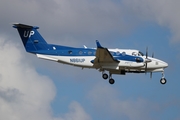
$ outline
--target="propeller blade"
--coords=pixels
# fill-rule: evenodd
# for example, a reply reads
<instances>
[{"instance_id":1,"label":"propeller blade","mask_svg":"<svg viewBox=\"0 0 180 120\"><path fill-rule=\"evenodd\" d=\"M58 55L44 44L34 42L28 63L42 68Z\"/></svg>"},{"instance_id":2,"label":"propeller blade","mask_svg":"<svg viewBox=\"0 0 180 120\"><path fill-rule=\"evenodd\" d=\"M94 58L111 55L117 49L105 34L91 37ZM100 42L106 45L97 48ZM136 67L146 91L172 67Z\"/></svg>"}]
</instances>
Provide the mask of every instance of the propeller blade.
<instances>
[{"instance_id":1,"label":"propeller blade","mask_svg":"<svg viewBox=\"0 0 180 120\"><path fill-rule=\"evenodd\" d=\"M148 47L146 47L146 60L149 58L148 57ZM145 64L145 75L147 72L147 60Z\"/></svg>"},{"instance_id":2,"label":"propeller blade","mask_svg":"<svg viewBox=\"0 0 180 120\"><path fill-rule=\"evenodd\" d=\"M148 47L146 47L146 60L148 56Z\"/></svg>"},{"instance_id":3,"label":"propeller blade","mask_svg":"<svg viewBox=\"0 0 180 120\"><path fill-rule=\"evenodd\" d=\"M147 72L147 61L145 64L145 75Z\"/></svg>"},{"instance_id":4,"label":"propeller blade","mask_svg":"<svg viewBox=\"0 0 180 120\"><path fill-rule=\"evenodd\" d=\"M147 64L152 61L152 60L148 58L148 47L146 47L146 53L145 66L145 73L147 73ZM153 55L154 57L154 52Z\"/></svg>"},{"instance_id":5,"label":"propeller blade","mask_svg":"<svg viewBox=\"0 0 180 120\"><path fill-rule=\"evenodd\" d=\"M152 71L150 74L150 78L152 79Z\"/></svg>"},{"instance_id":6,"label":"propeller blade","mask_svg":"<svg viewBox=\"0 0 180 120\"><path fill-rule=\"evenodd\" d=\"M152 58L154 58L154 51L152 54Z\"/></svg>"}]
</instances>

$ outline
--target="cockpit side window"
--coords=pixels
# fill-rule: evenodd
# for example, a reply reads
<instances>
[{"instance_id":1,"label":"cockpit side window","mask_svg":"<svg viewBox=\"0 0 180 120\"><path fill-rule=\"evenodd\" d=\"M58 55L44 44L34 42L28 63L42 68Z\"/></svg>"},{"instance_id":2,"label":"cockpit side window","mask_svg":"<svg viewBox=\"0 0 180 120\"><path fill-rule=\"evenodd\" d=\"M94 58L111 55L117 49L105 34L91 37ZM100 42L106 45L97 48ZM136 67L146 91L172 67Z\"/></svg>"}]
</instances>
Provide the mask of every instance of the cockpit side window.
<instances>
[{"instance_id":1,"label":"cockpit side window","mask_svg":"<svg viewBox=\"0 0 180 120\"><path fill-rule=\"evenodd\" d=\"M126 54L126 52L122 52L122 55L125 56Z\"/></svg>"},{"instance_id":2,"label":"cockpit side window","mask_svg":"<svg viewBox=\"0 0 180 120\"><path fill-rule=\"evenodd\" d=\"M135 52L132 53L133 56L137 56L137 53Z\"/></svg>"},{"instance_id":3,"label":"cockpit side window","mask_svg":"<svg viewBox=\"0 0 180 120\"><path fill-rule=\"evenodd\" d=\"M140 56L144 56L144 54L143 53L139 51L138 55Z\"/></svg>"}]
</instances>

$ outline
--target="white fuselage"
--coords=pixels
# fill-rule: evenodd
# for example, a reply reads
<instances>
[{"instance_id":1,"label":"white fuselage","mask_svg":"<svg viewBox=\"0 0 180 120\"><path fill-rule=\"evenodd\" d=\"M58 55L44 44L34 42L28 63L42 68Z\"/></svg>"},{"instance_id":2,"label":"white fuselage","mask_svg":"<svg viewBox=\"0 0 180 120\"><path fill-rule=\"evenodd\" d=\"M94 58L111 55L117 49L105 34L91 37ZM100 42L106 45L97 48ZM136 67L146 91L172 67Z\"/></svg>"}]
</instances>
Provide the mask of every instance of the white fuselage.
<instances>
[{"instance_id":1,"label":"white fuselage","mask_svg":"<svg viewBox=\"0 0 180 120\"><path fill-rule=\"evenodd\" d=\"M76 66L84 68L96 68L92 62L91 61L95 59L95 56L63 56L51 55L37 54L37 57L40 58L48 60L50 60L62 63ZM112 70L120 70L122 69L134 71L145 71L145 64L143 63L137 63L137 62L121 60L119 63L115 64L110 63L102 64L102 69L107 70L105 69ZM167 63L158 59L150 57L147 57L152 60L147 65L147 72L160 72L164 70L168 65ZM118 49L117 49L107 49L111 52L116 52L116 54L125 52L123 53L130 55L138 55L139 51L137 50ZM144 59L147 58L144 56L140 56ZM113 56L115 56L114 54Z\"/></svg>"}]
</instances>

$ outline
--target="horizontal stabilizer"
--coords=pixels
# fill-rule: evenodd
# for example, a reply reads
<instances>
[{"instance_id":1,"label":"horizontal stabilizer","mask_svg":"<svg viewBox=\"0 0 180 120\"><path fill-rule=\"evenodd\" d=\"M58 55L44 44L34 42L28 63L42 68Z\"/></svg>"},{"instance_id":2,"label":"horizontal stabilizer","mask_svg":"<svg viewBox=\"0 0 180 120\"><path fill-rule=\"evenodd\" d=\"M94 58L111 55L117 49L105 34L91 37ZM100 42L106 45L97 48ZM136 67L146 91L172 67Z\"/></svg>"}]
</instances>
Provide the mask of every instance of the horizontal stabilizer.
<instances>
[{"instance_id":1,"label":"horizontal stabilizer","mask_svg":"<svg viewBox=\"0 0 180 120\"><path fill-rule=\"evenodd\" d=\"M39 29L39 27L35 26L26 25L24 24L17 23L13 24L14 26L12 27L16 28L20 28L31 29L35 28L33 29Z\"/></svg>"}]
</instances>

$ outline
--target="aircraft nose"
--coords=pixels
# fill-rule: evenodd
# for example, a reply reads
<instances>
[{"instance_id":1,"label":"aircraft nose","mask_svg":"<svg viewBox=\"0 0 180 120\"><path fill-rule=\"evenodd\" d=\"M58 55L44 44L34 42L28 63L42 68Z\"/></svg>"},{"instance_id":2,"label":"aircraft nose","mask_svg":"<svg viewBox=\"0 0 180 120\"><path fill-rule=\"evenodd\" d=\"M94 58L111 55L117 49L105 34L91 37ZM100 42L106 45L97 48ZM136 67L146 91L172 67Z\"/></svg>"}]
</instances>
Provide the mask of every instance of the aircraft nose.
<instances>
[{"instance_id":1,"label":"aircraft nose","mask_svg":"<svg viewBox=\"0 0 180 120\"><path fill-rule=\"evenodd\" d=\"M163 68L167 68L168 67L168 63L167 63L163 61L158 59L153 58L151 59L155 60L155 65L156 63L157 67Z\"/></svg>"},{"instance_id":2,"label":"aircraft nose","mask_svg":"<svg viewBox=\"0 0 180 120\"><path fill-rule=\"evenodd\" d=\"M168 67L168 63L167 63L163 61L161 61L161 64L163 68L164 68Z\"/></svg>"},{"instance_id":3,"label":"aircraft nose","mask_svg":"<svg viewBox=\"0 0 180 120\"><path fill-rule=\"evenodd\" d=\"M167 66L168 68L168 63L164 62L165 69Z\"/></svg>"}]
</instances>

